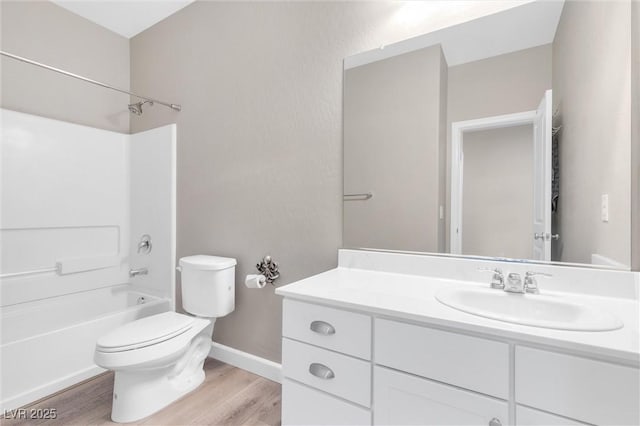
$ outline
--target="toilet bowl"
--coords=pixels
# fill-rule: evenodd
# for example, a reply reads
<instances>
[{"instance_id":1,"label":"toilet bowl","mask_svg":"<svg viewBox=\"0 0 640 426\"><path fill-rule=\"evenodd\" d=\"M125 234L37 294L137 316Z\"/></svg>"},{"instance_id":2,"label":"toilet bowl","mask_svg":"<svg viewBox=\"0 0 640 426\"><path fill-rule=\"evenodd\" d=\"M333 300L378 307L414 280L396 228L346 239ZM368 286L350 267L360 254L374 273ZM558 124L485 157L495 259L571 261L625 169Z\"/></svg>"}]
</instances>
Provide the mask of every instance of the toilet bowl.
<instances>
[{"instance_id":1,"label":"toilet bowl","mask_svg":"<svg viewBox=\"0 0 640 426\"><path fill-rule=\"evenodd\" d=\"M165 312L134 321L115 329L97 340L94 359L97 365L115 372L111 420L121 423L137 421L158 411L197 387L205 380L203 365L210 349L215 319L228 314L234 309L235 269L235 259L199 255L181 258L179 268L182 272L182 288L183 304L186 311L199 316L194 316L172 312Z\"/></svg>"}]
</instances>

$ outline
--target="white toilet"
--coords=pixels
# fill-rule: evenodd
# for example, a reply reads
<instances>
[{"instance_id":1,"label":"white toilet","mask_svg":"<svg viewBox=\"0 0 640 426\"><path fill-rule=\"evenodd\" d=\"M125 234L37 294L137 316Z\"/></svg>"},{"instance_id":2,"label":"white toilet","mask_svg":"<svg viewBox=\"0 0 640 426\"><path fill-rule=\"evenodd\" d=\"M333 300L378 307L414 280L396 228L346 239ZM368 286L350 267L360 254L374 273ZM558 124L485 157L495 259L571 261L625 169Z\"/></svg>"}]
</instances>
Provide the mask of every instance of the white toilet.
<instances>
[{"instance_id":1,"label":"white toilet","mask_svg":"<svg viewBox=\"0 0 640 426\"><path fill-rule=\"evenodd\" d=\"M203 364L210 350L215 319L227 315L235 309L235 259L201 255L180 258L178 270L182 272L182 301L184 310L194 316L171 312L166 312L137 320L122 326L97 339L94 361L98 366L115 371L112 414L112 421L123 423L137 421L156 412L200 385L205 378Z\"/></svg>"}]
</instances>

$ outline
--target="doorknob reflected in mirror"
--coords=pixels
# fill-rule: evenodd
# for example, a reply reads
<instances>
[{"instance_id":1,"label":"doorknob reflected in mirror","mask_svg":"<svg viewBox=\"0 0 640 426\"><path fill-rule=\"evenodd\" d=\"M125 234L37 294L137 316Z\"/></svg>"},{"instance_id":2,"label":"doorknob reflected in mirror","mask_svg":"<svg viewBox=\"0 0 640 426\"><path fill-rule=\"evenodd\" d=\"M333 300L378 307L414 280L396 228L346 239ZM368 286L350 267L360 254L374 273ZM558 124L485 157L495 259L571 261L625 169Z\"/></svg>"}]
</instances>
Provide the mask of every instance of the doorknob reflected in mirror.
<instances>
[{"instance_id":1,"label":"doorknob reflected in mirror","mask_svg":"<svg viewBox=\"0 0 640 426\"><path fill-rule=\"evenodd\" d=\"M559 234L539 233L534 233L534 239L536 240L540 239L544 241L555 240L559 240Z\"/></svg>"}]
</instances>

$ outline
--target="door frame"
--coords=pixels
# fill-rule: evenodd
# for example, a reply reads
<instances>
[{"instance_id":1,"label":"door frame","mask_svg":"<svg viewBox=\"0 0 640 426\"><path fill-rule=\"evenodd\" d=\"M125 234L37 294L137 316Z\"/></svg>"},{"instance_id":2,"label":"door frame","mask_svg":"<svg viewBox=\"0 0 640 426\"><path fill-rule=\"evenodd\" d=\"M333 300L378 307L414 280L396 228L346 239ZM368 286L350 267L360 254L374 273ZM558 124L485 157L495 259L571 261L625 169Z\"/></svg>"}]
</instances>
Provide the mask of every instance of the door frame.
<instances>
[{"instance_id":1,"label":"door frame","mask_svg":"<svg viewBox=\"0 0 640 426\"><path fill-rule=\"evenodd\" d=\"M462 233L463 225L462 221L463 201L463 151L462 147L464 134L466 132L510 127L529 124L534 125L536 117L536 110L522 112L481 118L470 120L453 122L451 126L452 130L451 145L451 179L450 236L450 252L453 254L462 254Z\"/></svg>"}]
</instances>

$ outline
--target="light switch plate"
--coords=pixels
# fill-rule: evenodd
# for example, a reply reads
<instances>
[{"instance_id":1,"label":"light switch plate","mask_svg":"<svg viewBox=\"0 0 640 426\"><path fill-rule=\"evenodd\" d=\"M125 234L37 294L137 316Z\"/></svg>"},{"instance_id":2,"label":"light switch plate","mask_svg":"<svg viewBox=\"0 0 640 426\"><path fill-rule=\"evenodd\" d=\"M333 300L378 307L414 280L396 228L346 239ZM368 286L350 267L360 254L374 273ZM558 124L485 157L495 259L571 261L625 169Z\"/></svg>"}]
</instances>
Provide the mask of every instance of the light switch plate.
<instances>
[{"instance_id":1,"label":"light switch plate","mask_svg":"<svg viewBox=\"0 0 640 426\"><path fill-rule=\"evenodd\" d=\"M608 194L602 194L601 199L601 218L602 222L608 222L609 220L609 203Z\"/></svg>"}]
</instances>

